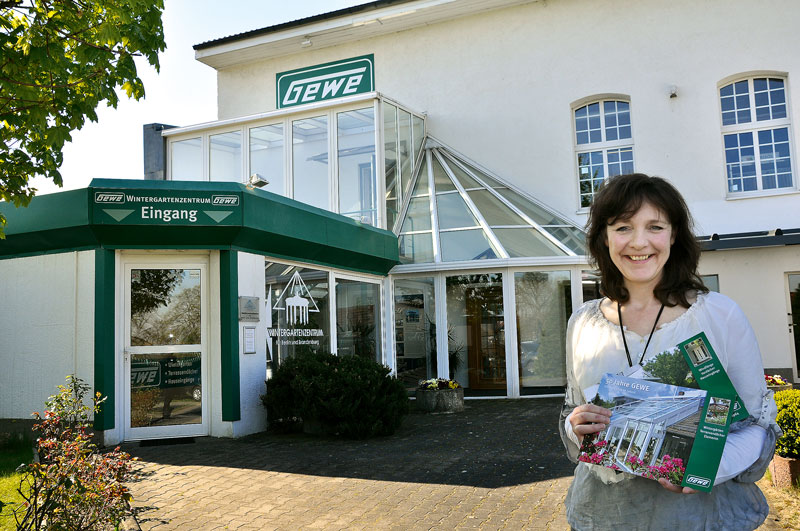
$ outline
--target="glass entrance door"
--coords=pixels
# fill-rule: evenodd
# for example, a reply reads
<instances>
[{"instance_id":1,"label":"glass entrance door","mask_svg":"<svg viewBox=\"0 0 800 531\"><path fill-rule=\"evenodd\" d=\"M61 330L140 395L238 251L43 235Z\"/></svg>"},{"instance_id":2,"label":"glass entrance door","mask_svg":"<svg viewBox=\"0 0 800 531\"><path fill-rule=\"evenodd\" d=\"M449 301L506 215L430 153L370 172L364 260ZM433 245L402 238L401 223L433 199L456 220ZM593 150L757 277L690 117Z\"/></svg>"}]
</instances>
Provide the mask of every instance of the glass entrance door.
<instances>
[{"instance_id":1,"label":"glass entrance door","mask_svg":"<svg viewBox=\"0 0 800 531\"><path fill-rule=\"evenodd\" d=\"M796 378L800 378L800 273L788 274L789 308L789 325L790 333L793 337L792 342L794 349L795 360Z\"/></svg>"},{"instance_id":2,"label":"glass entrance door","mask_svg":"<svg viewBox=\"0 0 800 531\"><path fill-rule=\"evenodd\" d=\"M125 366L127 387L125 401L125 417L126 439L160 438L207 434L206 374L207 269L205 263L160 264L128 264L125 268Z\"/></svg>"}]
</instances>

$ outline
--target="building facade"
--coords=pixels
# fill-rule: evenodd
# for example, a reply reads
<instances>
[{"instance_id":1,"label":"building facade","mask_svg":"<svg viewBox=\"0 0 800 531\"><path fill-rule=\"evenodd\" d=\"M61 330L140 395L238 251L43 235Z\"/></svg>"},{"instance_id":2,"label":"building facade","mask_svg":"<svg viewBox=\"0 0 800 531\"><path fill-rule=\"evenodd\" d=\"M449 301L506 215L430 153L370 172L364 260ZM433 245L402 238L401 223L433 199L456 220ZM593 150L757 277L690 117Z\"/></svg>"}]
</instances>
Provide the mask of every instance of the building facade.
<instances>
[{"instance_id":1,"label":"building facade","mask_svg":"<svg viewBox=\"0 0 800 531\"><path fill-rule=\"evenodd\" d=\"M257 321L235 320L236 356L241 364L241 418L202 433L237 435L263 428L263 412L255 399L262 390L264 373L301 348L369 356L391 367L412 388L421 377L452 377L464 384L467 396L544 396L560 392L564 384L564 332L570 311L598 292L583 246L582 228L594 191L609 176L636 171L667 177L686 196L704 249L700 269L709 286L738 301L755 329L766 370L798 380L800 287L800 202L796 139L800 38L794 28L800 9L792 0L688 2L555 0L384 0L195 45L196 58L218 71L218 121L178 127L157 124L145 127L146 178L186 186L240 183L331 213L366 231L391 231L397 239L397 255L378 253L392 265L360 269L351 262L332 264L311 245L301 253L278 252L266 244L245 250L230 242L195 241L194 249L212 268L217 251L238 255L237 302L259 306ZM128 379L155 366L159 355L180 369L192 363L196 345L135 345L130 341L130 284L152 269L196 270L160 265L171 249L189 250L165 242L157 246L114 250L118 264L115 373L119 406L108 440L177 435L181 429L163 421L171 407L166 391L155 398L163 429L133 431ZM71 261L77 291L90 256L79 253L35 259ZM223 369L212 354L201 390L218 387ZM93 338L88 328L73 336L72 357L82 359ZM32 268L18 254L1 263L27 275ZM38 407L32 399L0 417L17 418ZM174 278L173 289L192 290L192 278ZM88 304L84 319L99 307L73 296L75 306ZM315 239L312 228L295 237ZM210 326L209 349L217 341Z\"/></svg>"}]
</instances>

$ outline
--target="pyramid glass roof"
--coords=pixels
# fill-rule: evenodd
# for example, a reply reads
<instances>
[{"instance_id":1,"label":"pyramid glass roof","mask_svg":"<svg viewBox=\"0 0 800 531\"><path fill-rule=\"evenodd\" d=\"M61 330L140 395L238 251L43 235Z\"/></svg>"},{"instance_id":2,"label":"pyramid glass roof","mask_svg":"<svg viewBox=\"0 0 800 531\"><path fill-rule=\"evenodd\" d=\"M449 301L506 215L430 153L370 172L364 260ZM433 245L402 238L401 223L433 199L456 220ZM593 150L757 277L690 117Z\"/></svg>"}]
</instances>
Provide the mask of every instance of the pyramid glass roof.
<instances>
[{"instance_id":1,"label":"pyramid glass roof","mask_svg":"<svg viewBox=\"0 0 800 531\"><path fill-rule=\"evenodd\" d=\"M499 259L581 256L586 254L584 232L571 221L456 152L429 137L413 175L395 231L399 235L400 259L403 264L412 264Z\"/></svg>"}]
</instances>

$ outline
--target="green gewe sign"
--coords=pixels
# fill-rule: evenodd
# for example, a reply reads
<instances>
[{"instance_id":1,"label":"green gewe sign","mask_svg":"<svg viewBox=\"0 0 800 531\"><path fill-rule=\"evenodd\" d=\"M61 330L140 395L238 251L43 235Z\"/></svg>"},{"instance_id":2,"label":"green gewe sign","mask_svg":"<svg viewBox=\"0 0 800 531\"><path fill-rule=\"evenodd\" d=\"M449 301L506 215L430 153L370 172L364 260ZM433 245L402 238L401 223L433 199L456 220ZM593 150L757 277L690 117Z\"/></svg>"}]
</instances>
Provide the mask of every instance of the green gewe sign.
<instances>
[{"instance_id":1,"label":"green gewe sign","mask_svg":"<svg viewBox=\"0 0 800 531\"><path fill-rule=\"evenodd\" d=\"M283 108L320 101L324 101L351 95L369 92L374 90L374 59L372 54L293 70L276 74L277 93L277 108Z\"/></svg>"},{"instance_id":2,"label":"green gewe sign","mask_svg":"<svg viewBox=\"0 0 800 531\"><path fill-rule=\"evenodd\" d=\"M167 225L200 226L239 225L242 221L241 193L217 193L201 191L169 190L111 189L93 189L92 206L94 223L114 225Z\"/></svg>"}]
</instances>

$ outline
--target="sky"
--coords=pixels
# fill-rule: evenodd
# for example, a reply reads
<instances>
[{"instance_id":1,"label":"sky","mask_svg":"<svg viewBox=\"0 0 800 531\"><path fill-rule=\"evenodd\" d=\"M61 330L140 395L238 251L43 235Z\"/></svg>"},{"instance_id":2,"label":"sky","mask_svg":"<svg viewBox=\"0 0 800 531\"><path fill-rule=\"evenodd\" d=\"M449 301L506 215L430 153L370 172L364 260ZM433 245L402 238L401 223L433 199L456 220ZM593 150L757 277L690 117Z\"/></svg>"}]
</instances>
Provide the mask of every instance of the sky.
<instances>
[{"instance_id":1,"label":"sky","mask_svg":"<svg viewBox=\"0 0 800 531\"><path fill-rule=\"evenodd\" d=\"M216 70L195 60L193 45L231 35L360 4L368 0L294 0L234 0L221 9L219 0L166 0L163 21L167 49L160 54L160 74L143 60L137 60L139 75L145 85L146 97L139 101L129 100L122 93L116 110L101 103L98 109L98 123L89 122L80 130L72 133L72 142L65 146L61 173L65 184L59 189L48 179L37 177L32 180L38 195L60 191L87 187L93 178L143 178L142 125L155 122L181 126L215 120L217 116Z\"/></svg>"}]
</instances>

